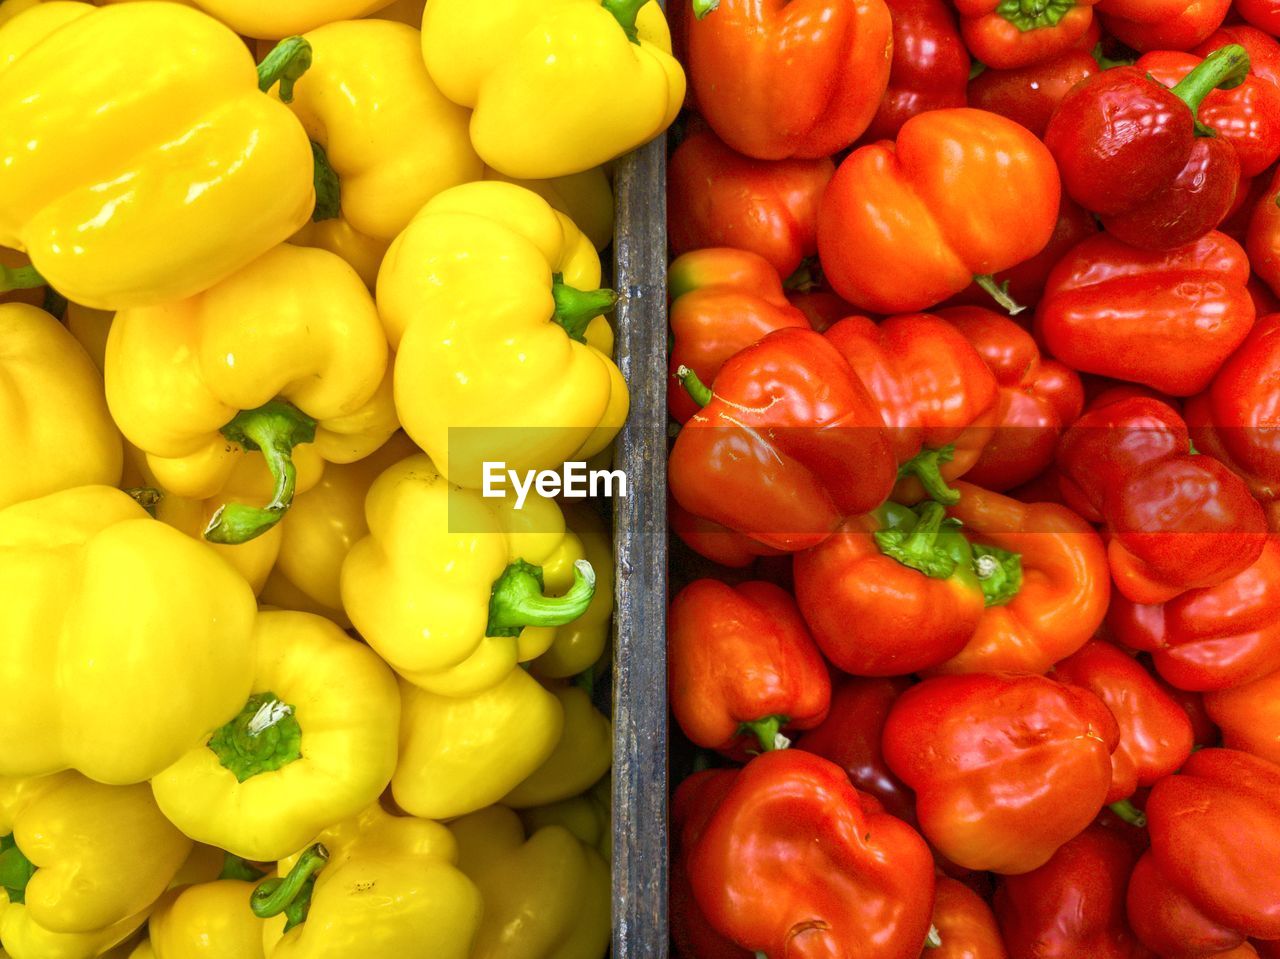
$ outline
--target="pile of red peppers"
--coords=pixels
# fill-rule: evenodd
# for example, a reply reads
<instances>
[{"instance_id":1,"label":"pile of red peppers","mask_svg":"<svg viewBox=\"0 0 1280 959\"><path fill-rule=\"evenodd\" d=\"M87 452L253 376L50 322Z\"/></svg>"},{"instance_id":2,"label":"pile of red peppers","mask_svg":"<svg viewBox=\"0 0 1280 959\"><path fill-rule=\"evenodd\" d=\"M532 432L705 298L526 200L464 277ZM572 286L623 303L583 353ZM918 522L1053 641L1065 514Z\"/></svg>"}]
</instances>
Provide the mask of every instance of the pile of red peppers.
<instances>
[{"instance_id":1,"label":"pile of red peppers","mask_svg":"<svg viewBox=\"0 0 1280 959\"><path fill-rule=\"evenodd\" d=\"M690 93L669 162L672 595L667 636L671 712L681 733L672 753L671 928L674 954L697 959L1280 959L1280 40L1280 0L721 0L715 5L670 4Z\"/></svg>"}]
</instances>

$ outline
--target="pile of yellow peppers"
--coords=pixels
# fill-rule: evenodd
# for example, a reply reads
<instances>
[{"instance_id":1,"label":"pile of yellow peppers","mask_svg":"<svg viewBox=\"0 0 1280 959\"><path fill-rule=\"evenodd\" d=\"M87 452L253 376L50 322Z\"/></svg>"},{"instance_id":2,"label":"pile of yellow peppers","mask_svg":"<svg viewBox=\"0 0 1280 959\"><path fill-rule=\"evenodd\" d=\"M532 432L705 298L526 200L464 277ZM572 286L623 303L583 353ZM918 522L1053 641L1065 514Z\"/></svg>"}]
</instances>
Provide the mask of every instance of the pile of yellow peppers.
<instances>
[{"instance_id":1,"label":"pile of yellow peppers","mask_svg":"<svg viewBox=\"0 0 1280 959\"><path fill-rule=\"evenodd\" d=\"M644 0L0 0L0 842L0 958L25 959L602 959L610 936L610 720L595 706L591 684L608 669L613 556L599 504L484 495L485 463L525 472L605 460L628 411L628 390L616 365L599 253L612 239L611 161L665 131L686 93L661 8Z\"/></svg>"}]
</instances>

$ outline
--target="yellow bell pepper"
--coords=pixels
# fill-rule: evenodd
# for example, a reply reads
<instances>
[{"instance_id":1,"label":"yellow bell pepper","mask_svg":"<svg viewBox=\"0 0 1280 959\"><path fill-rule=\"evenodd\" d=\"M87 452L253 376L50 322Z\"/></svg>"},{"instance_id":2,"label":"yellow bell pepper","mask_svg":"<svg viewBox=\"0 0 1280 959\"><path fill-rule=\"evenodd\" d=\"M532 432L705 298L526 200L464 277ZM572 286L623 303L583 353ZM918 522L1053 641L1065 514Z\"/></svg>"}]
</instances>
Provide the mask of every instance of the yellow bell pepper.
<instances>
[{"instance_id":1,"label":"yellow bell pepper","mask_svg":"<svg viewBox=\"0 0 1280 959\"><path fill-rule=\"evenodd\" d=\"M274 0L268 4L261 0L194 0L195 4L240 34L252 38L276 40L313 30L326 24L363 17L387 5L391 0Z\"/></svg>"},{"instance_id":2,"label":"yellow bell pepper","mask_svg":"<svg viewBox=\"0 0 1280 959\"><path fill-rule=\"evenodd\" d=\"M402 710L399 764L391 784L396 803L410 814L432 819L448 819L489 806L538 769L557 748L566 716L558 699L520 669L513 669L500 685L470 698L441 697L402 682Z\"/></svg>"},{"instance_id":3,"label":"yellow bell pepper","mask_svg":"<svg viewBox=\"0 0 1280 959\"><path fill-rule=\"evenodd\" d=\"M189 836L254 861L276 860L297 851L327 826L356 814L382 794L395 771L400 720L400 699L393 674L367 646L351 638L328 619L300 612L278 610L259 613L256 631L257 663L252 692L239 714L152 779L152 788L161 810Z\"/></svg>"},{"instance_id":4,"label":"yellow bell pepper","mask_svg":"<svg viewBox=\"0 0 1280 959\"><path fill-rule=\"evenodd\" d=\"M563 516L553 500L531 495L517 511L513 498L485 499L479 491L457 489L442 478L427 456L415 455L388 468L371 486L365 505L369 535L351 547L341 573L341 592L344 608L362 637L402 676L422 688L441 695L469 696L499 684L518 664L541 656L555 641L557 629L584 614L592 604L597 582L592 565L583 558L580 541L567 537Z\"/></svg>"},{"instance_id":5,"label":"yellow bell pepper","mask_svg":"<svg viewBox=\"0 0 1280 959\"><path fill-rule=\"evenodd\" d=\"M307 222L289 241L295 245L320 248L336 254L354 268L368 289L374 290L381 265L391 241L375 239L355 231L345 219L340 217Z\"/></svg>"},{"instance_id":6,"label":"yellow bell pepper","mask_svg":"<svg viewBox=\"0 0 1280 959\"><path fill-rule=\"evenodd\" d=\"M240 37L199 11L170 3L127 4L99 9L86 4L52 3L35 6L0 27L0 244L26 251L39 274L68 299L91 307L114 310L185 298L207 289L293 234L309 219L315 205L312 154L304 131L285 107L259 92L283 76L286 86L302 66L293 47L266 63L260 76Z\"/></svg>"},{"instance_id":7,"label":"yellow bell pepper","mask_svg":"<svg viewBox=\"0 0 1280 959\"><path fill-rule=\"evenodd\" d=\"M459 844L461 869L477 884L484 901L484 916L470 959L600 959L606 954L610 937L612 892L609 868L599 854L561 826L546 826L527 835L520 819L510 808L493 806L452 822L449 827Z\"/></svg>"},{"instance_id":8,"label":"yellow bell pepper","mask_svg":"<svg viewBox=\"0 0 1280 959\"><path fill-rule=\"evenodd\" d=\"M97 781L115 784L139 783L172 764L196 742L236 714L249 694L253 673L254 596L245 581L210 551L151 517L124 492L90 485L0 509L0 634L6 641L0 677L0 775L33 776L74 767Z\"/></svg>"},{"instance_id":9,"label":"yellow bell pepper","mask_svg":"<svg viewBox=\"0 0 1280 959\"><path fill-rule=\"evenodd\" d=\"M394 0L396 1L368 15L369 18L389 20L404 23L417 28L421 27L423 16L423 12L426 0Z\"/></svg>"},{"instance_id":10,"label":"yellow bell pepper","mask_svg":"<svg viewBox=\"0 0 1280 959\"><path fill-rule=\"evenodd\" d=\"M612 544L600 514L589 505L567 502L560 505L570 531L566 536L577 541L574 553L580 551L591 564L596 576L596 589L590 604L581 616L557 629L555 638L548 650L530 664L531 671L539 677L556 679L575 676L592 668L603 654L609 639L612 614L614 609L614 577Z\"/></svg>"},{"instance_id":11,"label":"yellow bell pepper","mask_svg":"<svg viewBox=\"0 0 1280 959\"><path fill-rule=\"evenodd\" d=\"M430 0L424 11L422 42L425 63L440 89L455 102L474 109L470 128L473 145L488 165L510 176L525 179L546 179L591 169L656 138L671 124L685 101L685 73L671 53L670 34L659 5L642 0L494 0L479 5L472 0Z\"/></svg>"},{"instance_id":12,"label":"yellow bell pepper","mask_svg":"<svg viewBox=\"0 0 1280 959\"><path fill-rule=\"evenodd\" d=\"M96 956L127 937L140 926L190 853L193 845L160 813L146 785L104 786L71 771L35 780L0 780L0 923L0 939L13 959L58 959Z\"/></svg>"},{"instance_id":13,"label":"yellow bell pepper","mask_svg":"<svg viewBox=\"0 0 1280 959\"><path fill-rule=\"evenodd\" d=\"M612 778L608 774L584 794L546 805L527 808L519 813L527 831L532 833L547 826L562 826L587 845L595 849L608 863L612 856Z\"/></svg>"},{"instance_id":14,"label":"yellow bell pepper","mask_svg":"<svg viewBox=\"0 0 1280 959\"><path fill-rule=\"evenodd\" d=\"M562 707L564 721L560 738L552 752L536 770L502 798L502 804L518 809L545 805L580 794L601 778L610 767L612 759L612 725L609 719L597 710L584 690L575 686L562 686L552 690Z\"/></svg>"},{"instance_id":15,"label":"yellow bell pepper","mask_svg":"<svg viewBox=\"0 0 1280 959\"><path fill-rule=\"evenodd\" d=\"M353 819L321 832L318 846L279 864L281 879L267 880L256 889L250 904L258 915L271 918L263 934L267 959L468 959L484 906L475 884L457 868L457 844L448 830L437 822L391 815L375 804Z\"/></svg>"},{"instance_id":16,"label":"yellow bell pepper","mask_svg":"<svg viewBox=\"0 0 1280 959\"><path fill-rule=\"evenodd\" d=\"M121 437L110 416L104 397L102 376L72 335L48 313L24 303L0 303L0 428L7 467L0 471L0 508L73 487L92 484L115 485L120 481L123 458Z\"/></svg>"},{"instance_id":17,"label":"yellow bell pepper","mask_svg":"<svg viewBox=\"0 0 1280 959\"><path fill-rule=\"evenodd\" d=\"M469 113L438 92L422 62L419 31L380 19L330 23L304 35L312 49L312 64L295 86L290 108L302 123L316 150L318 197L313 221L343 220L353 234L379 244L383 251L430 198L445 189L480 178L484 167L472 148L467 131ZM362 261L369 243L351 243Z\"/></svg>"},{"instance_id":18,"label":"yellow bell pepper","mask_svg":"<svg viewBox=\"0 0 1280 959\"><path fill-rule=\"evenodd\" d=\"M105 351L111 323L114 317L114 312L97 310L69 302L65 311L64 320L67 328L81 345L101 374L105 367Z\"/></svg>"},{"instance_id":19,"label":"yellow bell pepper","mask_svg":"<svg viewBox=\"0 0 1280 959\"><path fill-rule=\"evenodd\" d=\"M556 210L566 215L588 238L598 251L603 251L613 240L615 208L613 192L609 177L603 167L597 167L582 172L546 180L516 180L486 166L483 179L514 183L538 194Z\"/></svg>"},{"instance_id":20,"label":"yellow bell pepper","mask_svg":"<svg viewBox=\"0 0 1280 959\"><path fill-rule=\"evenodd\" d=\"M378 278L377 301L391 344L396 351L395 402L403 427L452 483L472 489L484 485L484 462L499 462L518 472L558 468L565 460L584 460L607 447L625 420L629 401L625 381L608 355L613 335L598 336L615 297L611 291L598 289L601 264L590 242L569 219L532 192L509 183L477 182L447 190L430 201L390 247Z\"/></svg>"},{"instance_id":21,"label":"yellow bell pepper","mask_svg":"<svg viewBox=\"0 0 1280 959\"><path fill-rule=\"evenodd\" d=\"M149 948L152 959L264 959L263 922L250 909L250 899L256 883L238 879L221 879L216 881L189 886L166 894L149 918Z\"/></svg>"},{"instance_id":22,"label":"yellow bell pepper","mask_svg":"<svg viewBox=\"0 0 1280 959\"><path fill-rule=\"evenodd\" d=\"M387 344L372 299L352 268L329 252L284 244L277 247L207 291L190 299L118 312L111 326L106 354L106 394L113 416L127 438L146 452L150 469L165 489L185 497L203 499L218 495L245 451L261 450L274 480L272 500L263 508L233 501L217 514L204 533L213 542L240 543L263 533L282 518L296 489L299 457L344 463L362 458L382 444L396 428L389 397Z\"/></svg>"},{"instance_id":23,"label":"yellow bell pepper","mask_svg":"<svg viewBox=\"0 0 1280 959\"><path fill-rule=\"evenodd\" d=\"M261 595L264 604L322 614L345 628L352 624L343 610L340 583L342 566L353 544L367 536L369 531L365 516L365 500L372 483L389 466L419 452L405 434L397 432L389 441L371 455L354 463L329 465L316 486L296 497L287 520L276 527L280 534L280 546L274 568Z\"/></svg>"}]
</instances>

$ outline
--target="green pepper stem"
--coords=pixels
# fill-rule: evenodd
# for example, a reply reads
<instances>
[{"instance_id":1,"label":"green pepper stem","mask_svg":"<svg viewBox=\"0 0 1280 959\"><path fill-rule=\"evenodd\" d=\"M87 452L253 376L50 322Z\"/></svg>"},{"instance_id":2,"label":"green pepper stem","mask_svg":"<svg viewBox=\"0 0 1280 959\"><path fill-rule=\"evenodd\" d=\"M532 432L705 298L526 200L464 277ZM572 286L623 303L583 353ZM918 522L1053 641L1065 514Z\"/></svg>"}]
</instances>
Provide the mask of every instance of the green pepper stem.
<instances>
[{"instance_id":1,"label":"green pepper stem","mask_svg":"<svg viewBox=\"0 0 1280 959\"><path fill-rule=\"evenodd\" d=\"M242 783L259 774L278 770L301 758L302 730L294 714L294 708L272 692L252 694L238 715L214 732L207 744L222 765Z\"/></svg>"},{"instance_id":2,"label":"green pepper stem","mask_svg":"<svg viewBox=\"0 0 1280 959\"><path fill-rule=\"evenodd\" d=\"M5 293L17 290L34 289L46 285L46 281L33 265L29 265L13 268L0 264L0 293Z\"/></svg>"},{"instance_id":3,"label":"green pepper stem","mask_svg":"<svg viewBox=\"0 0 1280 959\"><path fill-rule=\"evenodd\" d=\"M265 507L253 507L239 503L226 504L215 512L204 532L206 540L222 544L240 544L262 535L279 522L291 504L296 487L296 470L290 454L295 446L315 441L316 421L289 403L275 400L253 410L239 412L221 431L226 438L248 449L262 451L275 484L272 501Z\"/></svg>"},{"instance_id":4,"label":"green pepper stem","mask_svg":"<svg viewBox=\"0 0 1280 959\"><path fill-rule=\"evenodd\" d=\"M312 49L310 43L302 36L293 36L281 40L268 54L258 66L259 88L264 93L268 91L278 82L280 99L285 103L292 103L295 83L306 73L312 63Z\"/></svg>"},{"instance_id":5,"label":"green pepper stem","mask_svg":"<svg viewBox=\"0 0 1280 959\"><path fill-rule=\"evenodd\" d=\"M258 918L265 919L284 913L287 918L286 931L305 921L316 877L328 862L329 852L323 844L315 843L303 852L293 867L285 877L265 880L253 892L250 899L251 909Z\"/></svg>"},{"instance_id":6,"label":"green pepper stem","mask_svg":"<svg viewBox=\"0 0 1280 959\"><path fill-rule=\"evenodd\" d=\"M619 23L630 41L637 44L639 43L637 24L638 13L648 0L602 0L602 5Z\"/></svg>"},{"instance_id":7,"label":"green pepper stem","mask_svg":"<svg viewBox=\"0 0 1280 959\"><path fill-rule=\"evenodd\" d=\"M218 877L219 880L236 880L248 882L255 882L263 877L263 873L247 861L230 853L224 853L224 862L223 867Z\"/></svg>"},{"instance_id":8,"label":"green pepper stem","mask_svg":"<svg viewBox=\"0 0 1280 959\"><path fill-rule=\"evenodd\" d=\"M955 523L946 519L945 508L937 502L929 501L920 506L917 523L908 531L898 527L877 531L873 536L882 553L932 578L945 579L954 574L957 564L956 559L938 545L937 541L945 522Z\"/></svg>"},{"instance_id":9,"label":"green pepper stem","mask_svg":"<svg viewBox=\"0 0 1280 959\"><path fill-rule=\"evenodd\" d=\"M713 397L713 391L703 383L696 373L689 367L682 365L677 368L676 375L684 388L694 402L700 407L704 407L710 403Z\"/></svg>"},{"instance_id":10,"label":"green pepper stem","mask_svg":"<svg viewBox=\"0 0 1280 959\"><path fill-rule=\"evenodd\" d=\"M1172 92L1186 103L1192 113L1193 117L1197 117L1203 99L1214 89L1230 89L1240 85L1247 78L1250 67L1250 58L1245 48L1237 44L1231 44L1213 51L1185 77L1172 88ZM1200 124L1197 118L1197 136L1216 136L1215 131Z\"/></svg>"},{"instance_id":11,"label":"green pepper stem","mask_svg":"<svg viewBox=\"0 0 1280 959\"><path fill-rule=\"evenodd\" d=\"M545 596L542 568L520 560L513 562L493 584L489 608L489 617L486 635L491 637L516 636L527 626L552 627L564 625L580 617L588 608L594 596L596 585L596 574L587 559L575 561L573 583L565 594L559 597Z\"/></svg>"},{"instance_id":12,"label":"green pepper stem","mask_svg":"<svg viewBox=\"0 0 1280 959\"><path fill-rule=\"evenodd\" d=\"M1013 25L1021 32L1056 26L1063 17L1077 5L1076 0L1002 0L995 9L998 15Z\"/></svg>"},{"instance_id":13,"label":"green pepper stem","mask_svg":"<svg viewBox=\"0 0 1280 959\"><path fill-rule=\"evenodd\" d=\"M1023 581L1023 568L1020 554L981 544L972 544L974 570L984 595L984 603L986 607L1007 605L1019 594Z\"/></svg>"},{"instance_id":14,"label":"green pepper stem","mask_svg":"<svg viewBox=\"0 0 1280 959\"><path fill-rule=\"evenodd\" d=\"M1140 810L1127 798L1108 805L1110 809L1120 818L1126 822L1138 828L1145 828L1147 824L1147 816Z\"/></svg>"},{"instance_id":15,"label":"green pepper stem","mask_svg":"<svg viewBox=\"0 0 1280 959\"><path fill-rule=\"evenodd\" d=\"M703 19L718 8L720 0L692 0L692 6L696 19L701 20Z\"/></svg>"},{"instance_id":16,"label":"green pepper stem","mask_svg":"<svg viewBox=\"0 0 1280 959\"><path fill-rule=\"evenodd\" d=\"M954 505L960 501L960 493L948 485L941 472L941 465L953 461L955 453L954 443L937 449L925 449L910 460L900 466L898 473L899 480L913 475L918 479L931 499L947 505Z\"/></svg>"},{"instance_id":17,"label":"green pepper stem","mask_svg":"<svg viewBox=\"0 0 1280 959\"><path fill-rule=\"evenodd\" d=\"M974 282L984 290L1011 316L1022 313L1026 308L1011 297L1008 291L1009 283L1006 279L1003 283L997 284L992 274L974 275Z\"/></svg>"},{"instance_id":18,"label":"green pepper stem","mask_svg":"<svg viewBox=\"0 0 1280 959\"><path fill-rule=\"evenodd\" d=\"M764 752L788 748L792 741L781 732L782 727L790 721L788 716L772 715L757 720L742 722L739 727L739 733L748 733L755 736Z\"/></svg>"},{"instance_id":19,"label":"green pepper stem","mask_svg":"<svg viewBox=\"0 0 1280 959\"><path fill-rule=\"evenodd\" d=\"M322 146L313 140L311 144L313 155L313 181L316 194L316 202L311 219L315 222L338 218L341 211L341 196L340 179L328 160L326 152Z\"/></svg>"},{"instance_id":20,"label":"green pepper stem","mask_svg":"<svg viewBox=\"0 0 1280 959\"><path fill-rule=\"evenodd\" d=\"M925 947L931 949L942 948L943 942L940 933L936 926L931 924L931 926L925 940Z\"/></svg>"},{"instance_id":21,"label":"green pepper stem","mask_svg":"<svg viewBox=\"0 0 1280 959\"><path fill-rule=\"evenodd\" d=\"M17 846L11 834L0 838L0 888L6 892L11 903L22 904L25 900L25 890L36 869Z\"/></svg>"},{"instance_id":22,"label":"green pepper stem","mask_svg":"<svg viewBox=\"0 0 1280 959\"><path fill-rule=\"evenodd\" d=\"M565 329L569 337L579 342L585 342L585 331L593 319L612 310L617 301L617 294L608 288L586 291L564 284L562 274L554 274L552 286L552 294L555 305L554 320Z\"/></svg>"}]
</instances>

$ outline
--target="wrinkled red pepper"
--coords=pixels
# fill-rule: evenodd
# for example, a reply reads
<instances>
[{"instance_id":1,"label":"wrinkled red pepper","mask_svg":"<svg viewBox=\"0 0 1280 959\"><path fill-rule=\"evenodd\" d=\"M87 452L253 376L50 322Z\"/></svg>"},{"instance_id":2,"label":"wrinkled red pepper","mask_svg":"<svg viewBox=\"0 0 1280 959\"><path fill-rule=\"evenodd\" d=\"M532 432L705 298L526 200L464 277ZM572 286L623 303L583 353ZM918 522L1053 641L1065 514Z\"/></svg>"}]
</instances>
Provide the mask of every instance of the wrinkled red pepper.
<instances>
[{"instance_id":1,"label":"wrinkled red pepper","mask_svg":"<svg viewBox=\"0 0 1280 959\"><path fill-rule=\"evenodd\" d=\"M1029 332L1007 317L982 307L957 307L939 311L938 315L956 328L972 344L995 377L999 390L995 431L965 478L972 484L1001 492L1025 483L1044 471L1053 462L1060 434L1083 413L1084 391L1079 375L1064 364L1043 356Z\"/></svg>"},{"instance_id":2,"label":"wrinkled red pepper","mask_svg":"<svg viewBox=\"0 0 1280 959\"><path fill-rule=\"evenodd\" d=\"M1221 25L1231 5L1231 0L1109 0L1101 0L1097 8L1106 30L1132 49L1141 52L1153 50L1189 50L1201 43Z\"/></svg>"},{"instance_id":3,"label":"wrinkled red pepper","mask_svg":"<svg viewBox=\"0 0 1280 959\"><path fill-rule=\"evenodd\" d=\"M824 334L848 362L878 404L895 449L901 480L893 492L895 500L915 503L926 496L948 504L958 498L946 483L966 473L976 462L992 436L998 413L997 381L980 354L954 325L929 314L909 314L891 317L878 324L863 316L846 317Z\"/></svg>"},{"instance_id":4,"label":"wrinkled red pepper","mask_svg":"<svg viewBox=\"0 0 1280 959\"><path fill-rule=\"evenodd\" d=\"M862 514L884 502L896 480L897 465L876 404L836 349L819 334L808 330L782 329L727 360L710 390L700 389L705 406L682 427L669 457L669 486L676 501L690 513L746 535L773 549L796 551L815 546L833 533L845 516ZM697 389L696 376L688 376L687 383Z\"/></svg>"},{"instance_id":5,"label":"wrinkled red pepper","mask_svg":"<svg viewBox=\"0 0 1280 959\"><path fill-rule=\"evenodd\" d=\"M910 826L882 811L875 800L857 792L839 767L813 754L788 748L757 756L739 773L689 848L688 865L694 896L713 927L736 944L767 955L797 959L907 959L918 955L929 931L934 894L933 858L926 844Z\"/></svg>"},{"instance_id":6,"label":"wrinkled red pepper","mask_svg":"<svg viewBox=\"0 0 1280 959\"><path fill-rule=\"evenodd\" d=\"M713 14L698 20L688 4L683 26L690 86L699 112L727 145L744 155L767 160L828 157L846 148L861 136L875 114L888 83L892 49L891 16L883 0L721 0Z\"/></svg>"},{"instance_id":7,"label":"wrinkled red pepper","mask_svg":"<svg viewBox=\"0 0 1280 959\"><path fill-rule=\"evenodd\" d=\"M1176 959L1208 956L1243 945L1248 936L1264 940L1280 939L1280 898L1277 894L1277 865L1280 861L1280 766L1232 749L1207 749L1193 754L1179 774L1167 777L1154 786L1145 806L1152 849L1136 865L1128 890L1128 918L1139 939L1158 954Z\"/></svg>"},{"instance_id":8,"label":"wrinkled red pepper","mask_svg":"<svg viewBox=\"0 0 1280 959\"><path fill-rule=\"evenodd\" d=\"M968 82L969 105L1003 115L1026 127L1038 136L1043 137L1053 111L1068 91L1078 83L1099 72L1098 63L1087 50L1071 49L1051 59L1015 69L986 69Z\"/></svg>"},{"instance_id":9,"label":"wrinkled red pepper","mask_svg":"<svg viewBox=\"0 0 1280 959\"><path fill-rule=\"evenodd\" d=\"M721 751L768 750L790 745L783 733L812 728L826 717L831 695L830 675L790 594L771 583L754 581L733 587L712 579L698 579L680 591L671 604L668 625L669 696L673 713L684 734L696 745Z\"/></svg>"},{"instance_id":10,"label":"wrinkled red pepper","mask_svg":"<svg viewBox=\"0 0 1280 959\"><path fill-rule=\"evenodd\" d=\"M906 691L895 704L885 727L883 746L888 767L916 792L918 816L922 832L942 855L961 866L1007 874L1025 873L1046 863L1058 848L1078 834L1095 818L1109 792L1112 753L1118 742L1118 728L1108 708L1092 693L1038 676L974 675L934 677Z\"/></svg>"},{"instance_id":11,"label":"wrinkled red pepper","mask_svg":"<svg viewBox=\"0 0 1280 959\"><path fill-rule=\"evenodd\" d=\"M1253 682L1230 689L1206 693L1204 697L1205 708L1212 719L1221 729L1224 746L1250 753L1274 763L1280 763L1280 671L1275 671Z\"/></svg>"},{"instance_id":12,"label":"wrinkled red pepper","mask_svg":"<svg viewBox=\"0 0 1280 959\"><path fill-rule=\"evenodd\" d=\"M755 253L723 247L715 247L684 254L671 263L668 275L672 340L669 363L668 404L672 416L683 424L700 409L682 387L676 372L683 366L693 370L704 383L712 383L726 360L776 330L787 328L808 329L804 316L787 301L779 275L765 259Z\"/></svg>"},{"instance_id":13,"label":"wrinkled red pepper","mask_svg":"<svg viewBox=\"0 0 1280 959\"><path fill-rule=\"evenodd\" d=\"M993 69L1008 70L1046 62L1070 50L1090 31L1093 23L1093 7L1099 0L1053 0L1047 3L1033 0L955 0L961 17L960 24L965 43L978 61Z\"/></svg>"},{"instance_id":14,"label":"wrinkled red pepper","mask_svg":"<svg viewBox=\"0 0 1280 959\"><path fill-rule=\"evenodd\" d=\"M830 158L764 161L748 158L730 149L708 128L691 131L670 157L668 172L668 236L675 255L710 247L731 247L762 255L782 277L790 276L805 257L817 254L817 216L821 195L836 169Z\"/></svg>"},{"instance_id":15,"label":"wrinkled red pepper","mask_svg":"<svg viewBox=\"0 0 1280 959\"><path fill-rule=\"evenodd\" d=\"M1069 90L1056 107L1043 136L1058 165L1065 192L1084 207L1100 215L1108 232L1129 244L1149 249L1169 249L1189 243L1216 227L1230 210L1240 175L1240 160L1223 137L1205 135L1197 119L1202 102L1215 87L1238 85L1247 77L1249 62L1245 48L1232 44L1211 54L1171 90L1135 65L1103 70Z\"/></svg>"},{"instance_id":16,"label":"wrinkled red pepper","mask_svg":"<svg viewBox=\"0 0 1280 959\"><path fill-rule=\"evenodd\" d=\"M1163 253L1134 248L1107 234L1098 234L1074 247L1053 270L1034 319L1037 337L1055 357L1076 370L1144 384L1169 395L1188 396L1205 389L1226 359L1243 343L1255 321L1255 309L1246 288L1250 266L1242 247L1221 233L1210 232L1192 243Z\"/></svg>"},{"instance_id":17,"label":"wrinkled red pepper","mask_svg":"<svg viewBox=\"0 0 1280 959\"><path fill-rule=\"evenodd\" d=\"M886 0L892 20L893 55L888 87L873 120L863 136L867 142L895 138L903 123L915 115L932 110L966 106L966 90L970 69L970 57L961 38L953 10L944 0Z\"/></svg>"}]
</instances>

